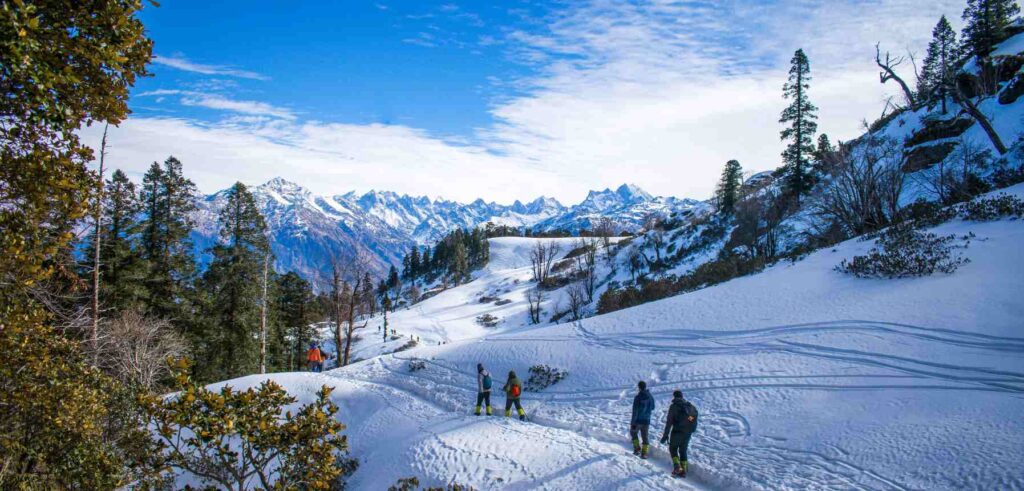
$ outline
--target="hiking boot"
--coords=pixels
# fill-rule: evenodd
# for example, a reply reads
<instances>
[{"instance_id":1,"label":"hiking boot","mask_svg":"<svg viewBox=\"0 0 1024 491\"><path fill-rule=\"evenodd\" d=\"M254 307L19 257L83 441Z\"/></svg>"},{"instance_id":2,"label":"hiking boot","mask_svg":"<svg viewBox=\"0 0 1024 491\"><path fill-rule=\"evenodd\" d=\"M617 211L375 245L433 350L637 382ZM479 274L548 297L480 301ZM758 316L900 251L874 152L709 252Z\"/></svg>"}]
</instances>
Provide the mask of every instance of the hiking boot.
<instances>
[{"instance_id":1,"label":"hiking boot","mask_svg":"<svg viewBox=\"0 0 1024 491\"><path fill-rule=\"evenodd\" d=\"M638 447L634 447L633 452L634 455L639 456L641 453L641 449Z\"/></svg>"},{"instance_id":2,"label":"hiking boot","mask_svg":"<svg viewBox=\"0 0 1024 491\"><path fill-rule=\"evenodd\" d=\"M644 444L641 450L640 457L642 459L646 459L648 458L649 450L649 446L646 444Z\"/></svg>"}]
</instances>

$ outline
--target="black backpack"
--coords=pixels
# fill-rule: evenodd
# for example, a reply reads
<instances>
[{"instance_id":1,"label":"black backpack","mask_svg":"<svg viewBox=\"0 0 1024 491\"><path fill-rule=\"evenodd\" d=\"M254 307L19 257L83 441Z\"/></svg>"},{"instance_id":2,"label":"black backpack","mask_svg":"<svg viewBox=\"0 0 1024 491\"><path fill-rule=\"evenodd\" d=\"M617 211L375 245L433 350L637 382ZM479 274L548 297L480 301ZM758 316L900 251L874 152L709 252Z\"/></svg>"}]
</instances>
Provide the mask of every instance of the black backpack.
<instances>
[{"instance_id":1,"label":"black backpack","mask_svg":"<svg viewBox=\"0 0 1024 491\"><path fill-rule=\"evenodd\" d=\"M673 425L674 429L677 428L681 431L691 432L696 431L699 414L698 410L693 404L685 400L682 403L682 411L677 412L676 421L673 421ZM692 422L688 419L692 417Z\"/></svg>"}]
</instances>

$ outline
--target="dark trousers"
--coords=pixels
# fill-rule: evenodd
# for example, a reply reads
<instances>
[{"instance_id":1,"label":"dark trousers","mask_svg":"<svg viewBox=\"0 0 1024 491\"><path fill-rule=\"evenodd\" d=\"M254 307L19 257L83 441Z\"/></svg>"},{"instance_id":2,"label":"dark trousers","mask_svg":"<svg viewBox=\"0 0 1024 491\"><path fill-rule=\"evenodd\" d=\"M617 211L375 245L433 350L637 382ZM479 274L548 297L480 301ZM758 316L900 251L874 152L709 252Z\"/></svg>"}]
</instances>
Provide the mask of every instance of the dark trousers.
<instances>
[{"instance_id":1,"label":"dark trousers","mask_svg":"<svg viewBox=\"0 0 1024 491\"><path fill-rule=\"evenodd\" d=\"M677 458L681 462L687 462L687 450L692 434L689 432L681 433L671 433L669 448L670 455L673 459Z\"/></svg>"},{"instance_id":2,"label":"dark trousers","mask_svg":"<svg viewBox=\"0 0 1024 491\"><path fill-rule=\"evenodd\" d=\"M633 442L643 441L642 442L643 445L649 445L649 424L636 424L630 426L630 436Z\"/></svg>"},{"instance_id":3,"label":"dark trousers","mask_svg":"<svg viewBox=\"0 0 1024 491\"><path fill-rule=\"evenodd\" d=\"M511 408L514 403L518 411L522 411L523 409L519 398L507 398L505 405L505 411L508 412Z\"/></svg>"},{"instance_id":4,"label":"dark trousers","mask_svg":"<svg viewBox=\"0 0 1024 491\"><path fill-rule=\"evenodd\" d=\"M486 401L486 407L491 407L490 396L490 391L486 391L484 392L479 392L477 398L476 406L479 407Z\"/></svg>"}]
</instances>

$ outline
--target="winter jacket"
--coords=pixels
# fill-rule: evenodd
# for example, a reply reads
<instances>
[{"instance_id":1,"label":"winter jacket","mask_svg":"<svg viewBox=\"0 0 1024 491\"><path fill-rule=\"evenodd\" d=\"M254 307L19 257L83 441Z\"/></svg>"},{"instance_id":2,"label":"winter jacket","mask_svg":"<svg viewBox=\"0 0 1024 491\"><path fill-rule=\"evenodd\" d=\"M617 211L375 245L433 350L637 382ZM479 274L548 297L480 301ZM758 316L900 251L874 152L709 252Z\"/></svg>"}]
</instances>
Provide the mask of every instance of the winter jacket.
<instances>
[{"instance_id":1,"label":"winter jacket","mask_svg":"<svg viewBox=\"0 0 1024 491\"><path fill-rule=\"evenodd\" d=\"M307 361L314 362L319 362L321 356L319 348L311 348L307 353Z\"/></svg>"},{"instance_id":2,"label":"winter jacket","mask_svg":"<svg viewBox=\"0 0 1024 491\"><path fill-rule=\"evenodd\" d=\"M478 388L478 393L490 392L491 388L490 387L486 388L484 386L484 378L490 376L489 372L486 370L482 370L478 372L477 378Z\"/></svg>"},{"instance_id":3,"label":"winter jacket","mask_svg":"<svg viewBox=\"0 0 1024 491\"><path fill-rule=\"evenodd\" d=\"M674 437L691 433L696 430L698 414L697 409L690 402L680 398L673 398L672 402L668 411L665 428L663 434L663 439L668 437L670 434Z\"/></svg>"},{"instance_id":4,"label":"winter jacket","mask_svg":"<svg viewBox=\"0 0 1024 491\"><path fill-rule=\"evenodd\" d=\"M655 407L655 400L648 390L642 390L634 397L632 409L631 425L650 425L651 415Z\"/></svg>"},{"instance_id":5,"label":"winter jacket","mask_svg":"<svg viewBox=\"0 0 1024 491\"><path fill-rule=\"evenodd\" d=\"M519 387L520 395L522 391L522 387L520 382L517 377L510 377L504 386L503 390L506 394L507 398L514 399L518 399L520 396L514 396L512 390L513 387Z\"/></svg>"}]
</instances>

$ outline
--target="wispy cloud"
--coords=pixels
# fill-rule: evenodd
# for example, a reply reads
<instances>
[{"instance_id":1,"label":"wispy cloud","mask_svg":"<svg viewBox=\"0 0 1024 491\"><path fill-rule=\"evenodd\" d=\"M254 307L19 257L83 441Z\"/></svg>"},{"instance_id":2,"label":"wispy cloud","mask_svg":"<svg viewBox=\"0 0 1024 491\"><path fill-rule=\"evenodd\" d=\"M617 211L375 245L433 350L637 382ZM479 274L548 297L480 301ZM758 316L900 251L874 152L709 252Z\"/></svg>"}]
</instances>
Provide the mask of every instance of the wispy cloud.
<instances>
[{"instance_id":1,"label":"wispy cloud","mask_svg":"<svg viewBox=\"0 0 1024 491\"><path fill-rule=\"evenodd\" d=\"M249 115L262 116L292 120L296 119L296 115L292 111L263 102L248 100L236 100L217 94L194 91L171 89L159 89L138 94L137 97L155 97L175 95L181 96L179 103L186 106L197 106Z\"/></svg>"},{"instance_id":2,"label":"wispy cloud","mask_svg":"<svg viewBox=\"0 0 1024 491\"><path fill-rule=\"evenodd\" d=\"M154 56L153 63L185 71L209 75L219 75L258 80L267 80L270 78L261 74L250 71L237 69L225 66L199 63L188 60L182 57L164 56Z\"/></svg>"}]
</instances>

